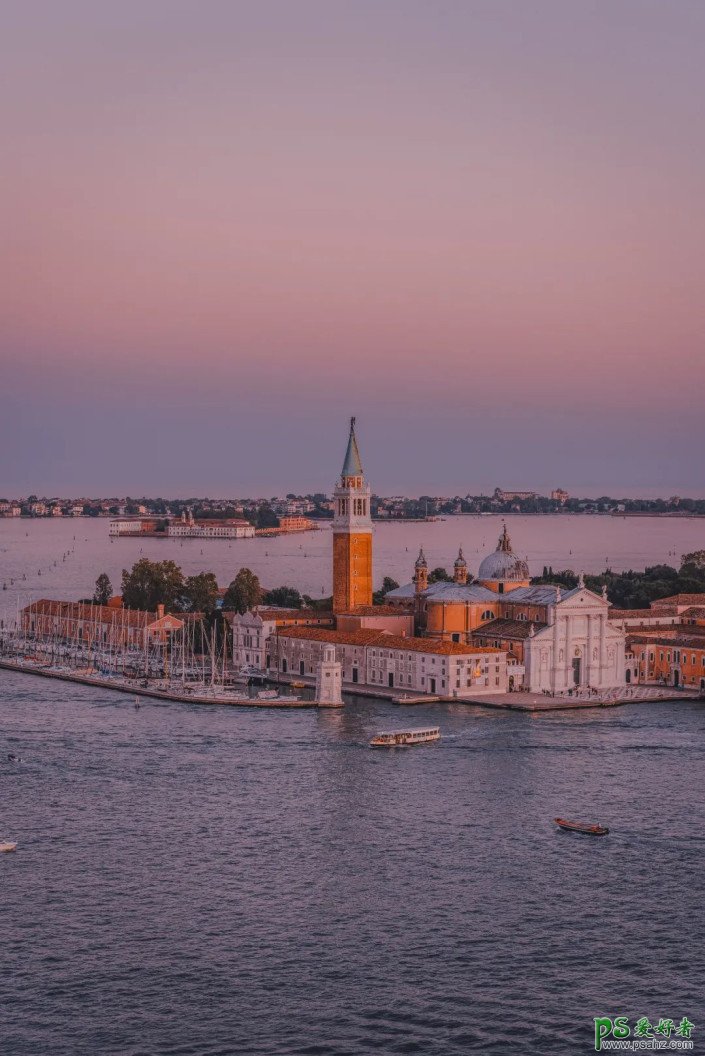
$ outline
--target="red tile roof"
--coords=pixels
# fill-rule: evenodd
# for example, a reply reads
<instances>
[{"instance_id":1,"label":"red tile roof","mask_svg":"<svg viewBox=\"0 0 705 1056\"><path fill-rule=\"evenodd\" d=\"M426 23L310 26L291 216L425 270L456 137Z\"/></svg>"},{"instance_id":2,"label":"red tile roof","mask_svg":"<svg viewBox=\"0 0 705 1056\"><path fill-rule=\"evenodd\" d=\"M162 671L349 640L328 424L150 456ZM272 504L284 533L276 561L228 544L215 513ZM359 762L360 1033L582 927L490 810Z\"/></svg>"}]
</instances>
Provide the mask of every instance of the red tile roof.
<instances>
[{"instance_id":1,"label":"red tile roof","mask_svg":"<svg viewBox=\"0 0 705 1056\"><path fill-rule=\"evenodd\" d=\"M473 638L481 638L490 637L496 639L526 640L530 635L531 627L536 631L543 629L547 624L540 622L525 621L503 618L487 622L476 628L472 633Z\"/></svg>"},{"instance_id":2,"label":"red tile roof","mask_svg":"<svg viewBox=\"0 0 705 1056\"><path fill-rule=\"evenodd\" d=\"M688 631L674 629L674 633L657 633L651 634L639 631L632 634L628 634L626 640L628 645L638 644L647 646L654 645L660 645L672 648L677 647L693 648L701 650L705 649L705 634L695 634L696 628L689 628Z\"/></svg>"},{"instance_id":3,"label":"red tile roof","mask_svg":"<svg viewBox=\"0 0 705 1056\"><path fill-rule=\"evenodd\" d=\"M697 605L701 606L705 605L705 593L683 593L656 600L651 603L652 608L668 605Z\"/></svg>"},{"instance_id":4,"label":"red tile roof","mask_svg":"<svg viewBox=\"0 0 705 1056\"><path fill-rule=\"evenodd\" d=\"M483 647L428 638L408 637L390 634L373 629L362 629L348 632L324 628L306 627L286 628L277 631L280 638L328 642L332 644L366 646L374 645L383 648L440 655L475 655L485 653L499 653L503 651L490 647Z\"/></svg>"}]
</instances>

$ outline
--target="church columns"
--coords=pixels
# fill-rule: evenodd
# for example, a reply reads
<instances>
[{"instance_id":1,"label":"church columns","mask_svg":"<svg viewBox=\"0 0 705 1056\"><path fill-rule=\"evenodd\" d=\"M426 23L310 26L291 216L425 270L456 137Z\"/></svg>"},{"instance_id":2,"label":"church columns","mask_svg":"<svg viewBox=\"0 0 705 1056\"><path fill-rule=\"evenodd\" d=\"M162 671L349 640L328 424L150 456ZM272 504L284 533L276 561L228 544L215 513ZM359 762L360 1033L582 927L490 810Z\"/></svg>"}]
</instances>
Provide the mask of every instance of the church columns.
<instances>
[{"instance_id":1,"label":"church columns","mask_svg":"<svg viewBox=\"0 0 705 1056\"><path fill-rule=\"evenodd\" d=\"M599 647L599 673L600 685L604 682L607 663L606 656L606 616L603 612L599 619L599 632L600 636Z\"/></svg>"},{"instance_id":2,"label":"church columns","mask_svg":"<svg viewBox=\"0 0 705 1056\"><path fill-rule=\"evenodd\" d=\"M554 692L558 689L557 682L558 661L559 653L559 618L555 607L553 613L553 651L550 678L552 691Z\"/></svg>"},{"instance_id":3,"label":"church columns","mask_svg":"<svg viewBox=\"0 0 705 1056\"><path fill-rule=\"evenodd\" d=\"M584 681L589 687L592 683L592 661L593 639L593 625L594 617L590 613L587 618L587 643L585 663Z\"/></svg>"},{"instance_id":4,"label":"church columns","mask_svg":"<svg viewBox=\"0 0 705 1056\"><path fill-rule=\"evenodd\" d=\"M564 674L564 688L568 688L573 684L572 677L571 642L571 627L572 623L570 615L566 615L564 619L565 633L565 640L564 659L565 663Z\"/></svg>"}]
</instances>

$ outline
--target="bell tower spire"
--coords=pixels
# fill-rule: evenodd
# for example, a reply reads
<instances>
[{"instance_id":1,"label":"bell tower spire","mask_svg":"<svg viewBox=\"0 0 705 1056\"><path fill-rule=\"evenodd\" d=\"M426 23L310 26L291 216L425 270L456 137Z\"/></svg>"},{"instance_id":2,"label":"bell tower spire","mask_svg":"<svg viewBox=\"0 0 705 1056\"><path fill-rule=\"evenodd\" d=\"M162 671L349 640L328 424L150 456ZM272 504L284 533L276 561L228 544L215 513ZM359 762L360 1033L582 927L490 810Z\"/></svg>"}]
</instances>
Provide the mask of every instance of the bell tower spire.
<instances>
[{"instance_id":1,"label":"bell tower spire","mask_svg":"<svg viewBox=\"0 0 705 1056\"><path fill-rule=\"evenodd\" d=\"M372 605L372 528L370 508L370 489L365 480L355 430L355 417L350 419L350 429L347 447L339 483L334 492L333 547L333 610L337 613L350 611L359 605Z\"/></svg>"}]
</instances>

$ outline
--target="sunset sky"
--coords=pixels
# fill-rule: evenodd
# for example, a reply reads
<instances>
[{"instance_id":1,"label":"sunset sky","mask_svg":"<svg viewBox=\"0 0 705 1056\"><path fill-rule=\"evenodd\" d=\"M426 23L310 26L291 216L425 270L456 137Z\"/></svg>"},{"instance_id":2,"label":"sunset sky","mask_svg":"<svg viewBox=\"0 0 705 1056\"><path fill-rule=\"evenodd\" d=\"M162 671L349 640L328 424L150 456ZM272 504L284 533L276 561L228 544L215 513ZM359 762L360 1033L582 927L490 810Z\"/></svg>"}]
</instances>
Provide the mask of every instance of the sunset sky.
<instances>
[{"instance_id":1,"label":"sunset sky","mask_svg":"<svg viewBox=\"0 0 705 1056\"><path fill-rule=\"evenodd\" d=\"M0 310L0 496L51 494L257 495L330 489L343 457L348 415L357 414L362 455L373 489L383 494L466 493L500 486L592 494L705 494L705 131L705 3L698 0L141 0L8 0L0 34L0 120L2 124Z\"/></svg>"}]
</instances>

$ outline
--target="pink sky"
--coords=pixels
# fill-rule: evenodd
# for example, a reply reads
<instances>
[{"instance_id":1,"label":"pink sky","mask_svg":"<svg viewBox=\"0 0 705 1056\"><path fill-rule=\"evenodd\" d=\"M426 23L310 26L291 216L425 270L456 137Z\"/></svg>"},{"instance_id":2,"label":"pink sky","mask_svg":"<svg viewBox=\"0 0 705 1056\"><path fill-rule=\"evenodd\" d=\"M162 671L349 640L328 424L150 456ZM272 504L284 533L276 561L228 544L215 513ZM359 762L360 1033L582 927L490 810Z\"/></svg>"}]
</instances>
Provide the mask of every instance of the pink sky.
<instances>
[{"instance_id":1,"label":"pink sky","mask_svg":"<svg viewBox=\"0 0 705 1056\"><path fill-rule=\"evenodd\" d=\"M0 494L42 490L248 493L331 486L347 414L358 413L373 486L380 491L465 492L500 485L628 493L703 493L705 278L705 149L701 111L705 87L705 6L698 2L420 2L412 0L93 3L18 3L6 16L0 51L3 85L2 261L0 279L0 352L5 395L1 443L15 452L0 471Z\"/></svg>"}]
</instances>

